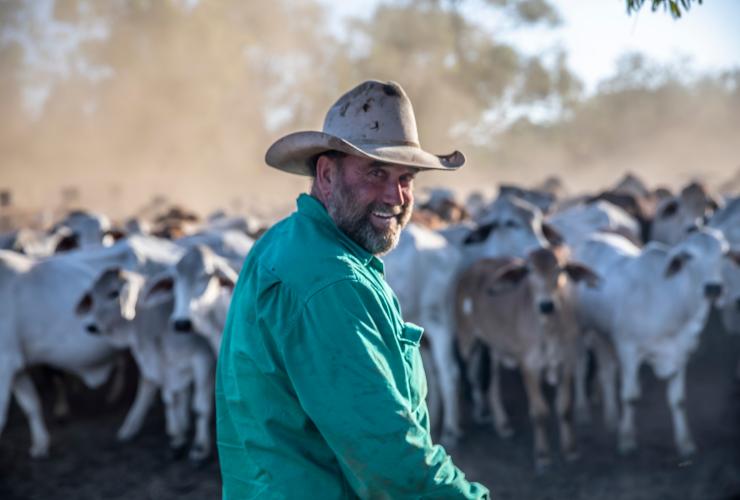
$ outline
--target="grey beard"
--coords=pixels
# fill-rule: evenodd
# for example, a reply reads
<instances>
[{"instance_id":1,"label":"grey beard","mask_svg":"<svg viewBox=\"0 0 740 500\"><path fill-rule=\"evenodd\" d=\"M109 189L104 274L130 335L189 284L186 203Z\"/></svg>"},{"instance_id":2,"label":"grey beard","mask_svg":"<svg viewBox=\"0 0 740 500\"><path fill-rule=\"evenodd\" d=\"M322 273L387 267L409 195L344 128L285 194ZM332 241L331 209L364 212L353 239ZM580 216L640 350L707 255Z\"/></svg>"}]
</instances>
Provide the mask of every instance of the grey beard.
<instances>
[{"instance_id":1,"label":"grey beard","mask_svg":"<svg viewBox=\"0 0 740 500\"><path fill-rule=\"evenodd\" d=\"M366 207L359 206L352 200L351 193L342 185L333 192L329 200L327 209L337 226L354 241L374 255L381 256L389 252L398 244L402 228L406 226L410 219L413 207L413 202L403 206L400 213L395 217L397 224L393 225L386 231L380 231L374 227L370 221L372 211L388 213L393 211L393 207L382 203L376 203Z\"/></svg>"}]
</instances>

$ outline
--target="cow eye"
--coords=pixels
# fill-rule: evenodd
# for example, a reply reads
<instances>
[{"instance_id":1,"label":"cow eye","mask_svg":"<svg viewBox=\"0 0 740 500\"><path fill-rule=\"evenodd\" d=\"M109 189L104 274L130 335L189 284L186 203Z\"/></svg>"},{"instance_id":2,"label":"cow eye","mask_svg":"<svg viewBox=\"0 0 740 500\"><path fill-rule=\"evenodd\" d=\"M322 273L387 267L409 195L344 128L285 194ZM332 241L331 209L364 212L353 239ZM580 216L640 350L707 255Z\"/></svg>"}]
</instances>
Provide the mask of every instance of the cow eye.
<instances>
[{"instance_id":1,"label":"cow eye","mask_svg":"<svg viewBox=\"0 0 740 500\"><path fill-rule=\"evenodd\" d=\"M505 227L510 228L514 228L518 226L518 225L515 221L511 220L507 220L505 223Z\"/></svg>"},{"instance_id":2,"label":"cow eye","mask_svg":"<svg viewBox=\"0 0 740 500\"><path fill-rule=\"evenodd\" d=\"M116 299L118 298L120 294L118 290L114 290L108 293L108 298L112 300Z\"/></svg>"}]
</instances>

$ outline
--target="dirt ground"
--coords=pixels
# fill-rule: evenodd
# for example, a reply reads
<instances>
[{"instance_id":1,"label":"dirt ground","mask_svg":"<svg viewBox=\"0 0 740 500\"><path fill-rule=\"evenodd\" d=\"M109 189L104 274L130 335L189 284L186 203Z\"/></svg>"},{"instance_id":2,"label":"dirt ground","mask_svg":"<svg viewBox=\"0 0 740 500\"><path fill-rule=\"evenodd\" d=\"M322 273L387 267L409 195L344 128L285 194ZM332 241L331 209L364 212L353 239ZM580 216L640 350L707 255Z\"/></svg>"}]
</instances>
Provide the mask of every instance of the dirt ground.
<instances>
[{"instance_id":1,"label":"dirt ground","mask_svg":"<svg viewBox=\"0 0 740 500\"><path fill-rule=\"evenodd\" d=\"M733 376L740 353L740 337L727 336L714 315L689 366L687 386L689 419L699 450L697 457L687 462L677 458L673 444L671 422L665 398L664 383L656 380L647 368L642 373L644 394L637 408L639 450L630 457L619 456L615 449L615 437L605 432L598 417L591 426L578 429L581 457L577 463L566 463L556 454L553 466L545 473L535 474L531 457L532 434L526 415L526 406L520 378L516 372L505 372L504 396L517 434L508 441L501 440L487 427L474 427L453 455L455 462L473 479L485 483L498 499L627 499L631 500L694 499L740 499L740 386ZM45 394L45 407L52 437L51 459L31 461L27 454L29 443L27 426L18 407L11 405L7 426L0 440L0 500L21 499L217 499L221 495L218 466L215 460L197 467L185 459L175 460L168 452L161 405L149 414L140 436L133 443L117 444L114 436L133 394L130 386L126 397L114 406L105 405L104 391L85 392L71 395L73 416L66 424L54 422L50 414L49 394ZM599 408L593 408L597 418Z\"/></svg>"}]
</instances>

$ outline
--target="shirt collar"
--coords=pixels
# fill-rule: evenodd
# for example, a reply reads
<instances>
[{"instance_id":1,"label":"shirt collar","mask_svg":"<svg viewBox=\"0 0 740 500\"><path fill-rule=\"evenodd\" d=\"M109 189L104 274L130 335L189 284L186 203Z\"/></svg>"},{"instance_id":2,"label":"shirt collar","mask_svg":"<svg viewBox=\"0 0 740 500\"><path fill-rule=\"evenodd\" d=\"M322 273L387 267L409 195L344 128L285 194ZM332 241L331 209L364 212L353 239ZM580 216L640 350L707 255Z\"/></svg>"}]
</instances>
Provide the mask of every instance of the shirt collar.
<instances>
[{"instance_id":1,"label":"shirt collar","mask_svg":"<svg viewBox=\"0 0 740 500\"><path fill-rule=\"evenodd\" d=\"M380 259L366 250L338 228L326 209L320 201L313 196L303 193L297 199L297 210L299 214L306 216L332 231L336 235L338 240L348 251L365 265L373 268L382 274L384 271L384 264Z\"/></svg>"}]
</instances>

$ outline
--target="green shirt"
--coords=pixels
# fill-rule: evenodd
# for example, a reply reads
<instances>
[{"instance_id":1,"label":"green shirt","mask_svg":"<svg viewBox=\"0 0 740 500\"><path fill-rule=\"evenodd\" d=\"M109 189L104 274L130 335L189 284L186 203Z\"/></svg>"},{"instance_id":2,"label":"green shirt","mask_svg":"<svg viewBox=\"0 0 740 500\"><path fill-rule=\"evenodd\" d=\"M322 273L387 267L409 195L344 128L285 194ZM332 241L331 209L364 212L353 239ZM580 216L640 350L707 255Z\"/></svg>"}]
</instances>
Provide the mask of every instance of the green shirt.
<instances>
[{"instance_id":1,"label":"green shirt","mask_svg":"<svg viewBox=\"0 0 740 500\"><path fill-rule=\"evenodd\" d=\"M431 443L426 402L426 382L418 347L423 329L402 320L399 303L383 277L383 263L341 232L317 199L301 194L297 211L270 229L249 252L233 294L218 362L216 389L217 436L224 500L245 499L437 498L488 498L487 488L467 481L442 447Z\"/></svg>"}]
</instances>

